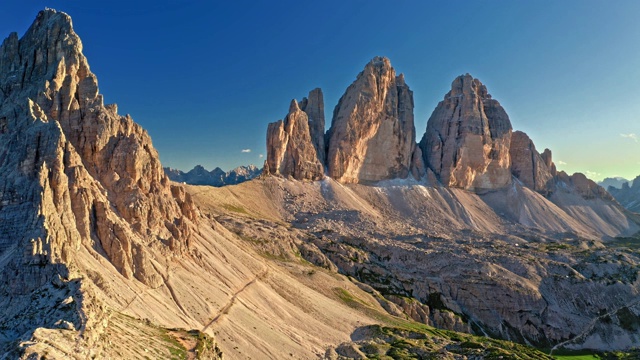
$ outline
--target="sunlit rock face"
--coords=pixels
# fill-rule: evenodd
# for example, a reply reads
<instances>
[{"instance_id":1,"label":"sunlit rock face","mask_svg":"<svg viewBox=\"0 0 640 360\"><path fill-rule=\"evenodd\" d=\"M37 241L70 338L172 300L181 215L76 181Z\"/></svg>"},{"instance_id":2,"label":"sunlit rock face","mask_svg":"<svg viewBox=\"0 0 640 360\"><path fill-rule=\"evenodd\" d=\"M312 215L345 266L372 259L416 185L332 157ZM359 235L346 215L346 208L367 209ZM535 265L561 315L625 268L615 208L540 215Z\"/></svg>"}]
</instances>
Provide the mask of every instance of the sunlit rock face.
<instances>
[{"instance_id":1,"label":"sunlit rock face","mask_svg":"<svg viewBox=\"0 0 640 360\"><path fill-rule=\"evenodd\" d=\"M512 127L508 116L500 104L489 95L485 86L478 80L468 74L460 76L453 81L451 89L437 106L428 121L426 132L420 143L426 165L434 172L443 185L471 190L488 190L506 187L511 181L510 159L509 152Z\"/></svg>"},{"instance_id":2,"label":"sunlit rock face","mask_svg":"<svg viewBox=\"0 0 640 360\"><path fill-rule=\"evenodd\" d=\"M526 186L536 191L546 195L550 190L551 184L550 182L556 174L556 168L552 161L552 156L551 151L546 148L542 155L537 151L533 142L526 133L519 131L512 132L510 151L510 155L512 164L511 170L513 175L521 181Z\"/></svg>"},{"instance_id":3,"label":"sunlit rock face","mask_svg":"<svg viewBox=\"0 0 640 360\"><path fill-rule=\"evenodd\" d=\"M16 258L10 268L22 268L27 264L47 264L70 261L75 250L84 245L104 254L121 274L129 278L133 277L147 284L157 284L161 280L148 259L146 250L150 242L179 252L188 246L191 230L190 224L196 220L196 209L182 188L170 185L148 134L128 116L118 116L116 105L104 105L97 81L82 53L82 43L73 30L70 16L54 10L46 10L39 13L34 23L19 41L15 32L5 39L0 50L0 173L0 252L16 249L23 259ZM27 285L25 289L41 284L51 274L22 269L17 274L26 274L23 282L14 282L14 286Z\"/></svg>"},{"instance_id":4,"label":"sunlit rock face","mask_svg":"<svg viewBox=\"0 0 640 360\"><path fill-rule=\"evenodd\" d=\"M265 169L266 173L302 180L320 180L324 175L324 169L313 141L310 129L309 116L300 108L298 103L295 99L291 101L289 112L285 119L269 124L267 131L267 159Z\"/></svg>"},{"instance_id":5,"label":"sunlit rock face","mask_svg":"<svg viewBox=\"0 0 640 360\"><path fill-rule=\"evenodd\" d=\"M306 113L308 117L309 130L312 142L316 150L320 163L325 164L326 153L325 140L325 124L324 101L322 90L319 87L309 92L308 97L303 98L299 103L300 109Z\"/></svg>"},{"instance_id":6,"label":"sunlit rock face","mask_svg":"<svg viewBox=\"0 0 640 360\"><path fill-rule=\"evenodd\" d=\"M328 134L328 153L327 160L328 172L331 177L342 183L370 183L386 179L405 178L409 175L415 144L415 132L413 110L413 93L406 84L403 75L397 76L389 60L383 57L377 57L369 62L341 98L334 111L331 127Z\"/></svg>"}]
</instances>

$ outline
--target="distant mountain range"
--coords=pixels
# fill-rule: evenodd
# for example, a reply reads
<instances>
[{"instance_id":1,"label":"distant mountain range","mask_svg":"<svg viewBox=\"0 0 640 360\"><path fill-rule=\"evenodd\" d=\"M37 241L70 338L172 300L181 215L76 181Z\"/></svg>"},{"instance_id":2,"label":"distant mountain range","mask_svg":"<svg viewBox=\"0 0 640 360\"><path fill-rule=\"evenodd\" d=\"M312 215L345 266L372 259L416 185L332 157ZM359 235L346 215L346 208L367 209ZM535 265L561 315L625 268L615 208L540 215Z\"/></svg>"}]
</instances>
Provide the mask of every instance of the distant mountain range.
<instances>
[{"instance_id":1,"label":"distant mountain range","mask_svg":"<svg viewBox=\"0 0 640 360\"><path fill-rule=\"evenodd\" d=\"M164 168L165 173L172 181L196 185L208 185L218 187L237 184L253 179L262 173L262 169L258 168L255 165L241 166L226 172L218 167L208 172L203 166L197 165L192 170L185 172L167 167Z\"/></svg>"},{"instance_id":2,"label":"distant mountain range","mask_svg":"<svg viewBox=\"0 0 640 360\"><path fill-rule=\"evenodd\" d=\"M620 188L613 186L607 187L607 191L612 194L615 199L623 206L629 210L635 212L640 213L640 175L632 181L628 181L623 183Z\"/></svg>"},{"instance_id":3,"label":"distant mountain range","mask_svg":"<svg viewBox=\"0 0 640 360\"><path fill-rule=\"evenodd\" d=\"M602 180L604 181L598 182L598 186L599 185L606 189L610 186L611 186L617 189L621 189L622 188L624 184L629 183L630 181L622 177L609 177Z\"/></svg>"}]
</instances>

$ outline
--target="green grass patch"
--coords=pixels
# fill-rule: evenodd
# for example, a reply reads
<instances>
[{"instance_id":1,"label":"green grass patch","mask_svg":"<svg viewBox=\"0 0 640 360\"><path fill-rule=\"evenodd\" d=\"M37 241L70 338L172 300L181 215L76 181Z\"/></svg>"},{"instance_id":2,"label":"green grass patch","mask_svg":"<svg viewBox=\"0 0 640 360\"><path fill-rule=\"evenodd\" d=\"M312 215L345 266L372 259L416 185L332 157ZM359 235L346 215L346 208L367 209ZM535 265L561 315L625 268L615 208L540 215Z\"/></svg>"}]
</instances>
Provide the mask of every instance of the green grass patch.
<instances>
[{"instance_id":1,"label":"green grass patch","mask_svg":"<svg viewBox=\"0 0 640 360\"><path fill-rule=\"evenodd\" d=\"M338 296L338 298L350 307L358 309L363 309L372 307L365 301L358 298L353 295L347 290L342 288L337 287L333 289L334 293Z\"/></svg>"},{"instance_id":2,"label":"green grass patch","mask_svg":"<svg viewBox=\"0 0 640 360\"><path fill-rule=\"evenodd\" d=\"M222 207L226 210L233 212L249 215L249 214L245 208L241 206L230 204L223 204Z\"/></svg>"}]
</instances>

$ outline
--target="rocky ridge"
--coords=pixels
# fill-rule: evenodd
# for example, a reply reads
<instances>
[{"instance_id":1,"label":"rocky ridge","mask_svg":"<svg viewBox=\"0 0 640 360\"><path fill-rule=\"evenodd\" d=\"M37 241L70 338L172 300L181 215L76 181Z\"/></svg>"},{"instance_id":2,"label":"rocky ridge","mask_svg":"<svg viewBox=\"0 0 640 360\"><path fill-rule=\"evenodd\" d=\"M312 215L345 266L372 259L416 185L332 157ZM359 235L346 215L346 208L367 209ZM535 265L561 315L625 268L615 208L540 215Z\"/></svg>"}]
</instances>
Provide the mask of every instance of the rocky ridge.
<instances>
[{"instance_id":1,"label":"rocky ridge","mask_svg":"<svg viewBox=\"0 0 640 360\"><path fill-rule=\"evenodd\" d=\"M509 153L512 163L511 168L512 174L522 182L525 186L545 195L550 192L552 178L558 174L552 160L551 150L545 149L542 155L538 153L532 140L524 133L520 131L516 131L512 133L510 150Z\"/></svg>"},{"instance_id":2,"label":"rocky ridge","mask_svg":"<svg viewBox=\"0 0 640 360\"><path fill-rule=\"evenodd\" d=\"M91 73L85 57L81 54L82 44L71 27L71 21L67 14L44 10L20 41L15 33L4 41L1 50L0 68L5 75L0 86L1 119L3 123L1 159L3 172L2 195L0 249L37 247L35 253L43 255L42 262L51 263L70 260L70 254L82 244L105 253L123 275L148 283L155 283L158 277L146 258L144 249L149 241L161 239L175 251L188 247L192 225L197 216L195 208L184 190L170 183L163 171L148 134L128 116L119 116L115 105L104 105L98 90L96 77ZM30 218L15 218L16 213ZM15 206L25 210L17 212Z\"/></svg>"},{"instance_id":3,"label":"rocky ridge","mask_svg":"<svg viewBox=\"0 0 640 360\"><path fill-rule=\"evenodd\" d=\"M341 98L334 111L331 127L325 136L326 141L324 152L316 139L321 139L319 126L312 131L308 125L321 123L296 119L290 123L304 123L297 131L297 139L291 131L285 131L285 122L270 123L267 138L267 164L271 169L265 173L302 180L320 180L319 162L327 171L327 175L342 183L375 184L384 180L413 178L430 185L440 185L482 193L507 189L514 180L550 199L556 191L572 191L585 199L598 198L611 201L609 194L582 174L570 175L557 171L549 148L539 153L531 139L521 131L513 132L509 117L499 102L491 97L485 85L468 74L457 77L443 100L437 105L428 121L426 131L418 145L415 141L415 129L413 123L413 94L405 82L403 75L398 76L387 58L377 57L369 62ZM295 163L298 168L311 164L315 170L308 172L296 170ZM322 99L320 89L311 92L309 97ZM311 149L310 143L314 144L316 152L293 150L298 148ZM312 103L320 103L304 99L301 103L305 109ZM296 110L300 107L293 100L291 109ZM327 153L326 164L320 155Z\"/></svg>"},{"instance_id":4,"label":"rocky ridge","mask_svg":"<svg viewBox=\"0 0 640 360\"><path fill-rule=\"evenodd\" d=\"M402 74L397 76L388 58L377 57L370 61L341 98L334 111L331 127L325 136L324 129L324 107L321 89L315 89L298 104L307 117L307 124L299 125L298 140L292 140L292 131L285 131L286 121L269 124L267 136L267 162L271 174L293 177L300 180L316 180L322 177L318 171L306 172L302 175L292 164L311 164L317 168L317 161L328 174L344 183L370 183L386 179L405 178L412 173L421 177L424 173L421 156L415 145L415 129L413 119L413 93L406 84ZM298 148L305 148L310 139L316 150L315 155L307 151L293 151ZM305 119L298 119L296 123L302 123ZM298 141L292 146L287 144L293 141ZM285 150L285 146L290 146L290 150Z\"/></svg>"},{"instance_id":5,"label":"rocky ridge","mask_svg":"<svg viewBox=\"0 0 640 360\"><path fill-rule=\"evenodd\" d=\"M608 177L597 183L601 186L607 190L609 186L613 186L615 188L620 189L625 183L629 183L630 181L622 177Z\"/></svg>"},{"instance_id":6,"label":"rocky ridge","mask_svg":"<svg viewBox=\"0 0 640 360\"><path fill-rule=\"evenodd\" d=\"M189 195L181 187L171 184L163 171L148 134L128 116L118 116L116 105L104 105L98 90L97 81L82 53L82 43L73 30L70 16L53 10L46 10L39 13L33 24L20 40L14 32L0 46L0 124L0 168L3 175L0 179L0 251L2 272L15 274L2 278L0 304L11 304L12 296L28 294L39 289L48 291L51 296L68 288L74 296L68 299L67 320L52 319L72 329L86 328L88 320L82 315L87 305L77 300L82 288L78 282L68 282L70 274L78 267L77 253L84 250L106 259L125 279L134 279L149 286L158 286L163 283L164 273L154 265L149 251L170 252L178 255L188 250L198 215ZM30 321L13 321L9 330L0 337L11 339L34 326ZM8 307L6 311L19 313L25 309ZM40 325L55 326L44 319Z\"/></svg>"},{"instance_id":7,"label":"rocky ridge","mask_svg":"<svg viewBox=\"0 0 640 360\"><path fill-rule=\"evenodd\" d=\"M218 187L222 186L238 184L252 179L258 176L262 173L262 169L257 168L255 165L241 166L226 172L218 167L208 172L202 165L196 165L192 170L185 172L167 167L164 168L165 174L173 181L179 183L184 183L194 185L206 185Z\"/></svg>"},{"instance_id":8,"label":"rocky ridge","mask_svg":"<svg viewBox=\"0 0 640 360\"><path fill-rule=\"evenodd\" d=\"M610 185L607 189L610 194L623 206L627 209L636 213L640 213L640 175L633 180L626 183L623 183L620 189L619 189Z\"/></svg>"}]
</instances>

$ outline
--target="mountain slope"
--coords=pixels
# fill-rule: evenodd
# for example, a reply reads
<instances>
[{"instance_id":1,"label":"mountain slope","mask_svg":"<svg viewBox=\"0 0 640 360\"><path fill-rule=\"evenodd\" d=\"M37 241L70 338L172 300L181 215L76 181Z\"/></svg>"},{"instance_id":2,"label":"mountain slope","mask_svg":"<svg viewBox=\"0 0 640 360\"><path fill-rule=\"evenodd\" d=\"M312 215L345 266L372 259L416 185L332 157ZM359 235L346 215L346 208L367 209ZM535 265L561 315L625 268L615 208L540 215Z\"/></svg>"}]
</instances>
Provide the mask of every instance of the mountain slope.
<instances>
[{"instance_id":1,"label":"mountain slope","mask_svg":"<svg viewBox=\"0 0 640 360\"><path fill-rule=\"evenodd\" d=\"M611 221L616 208L579 176L557 178L556 185L588 203L546 198L512 181L520 206L483 194L442 187L429 175L419 181L393 179L375 186L345 185L328 178L315 182L299 182L270 177L223 188L181 186L168 180L147 133L128 116L119 116L115 105L105 105L69 16L54 10L41 11L22 39L12 33L0 47L0 244L0 307L0 350L3 358L152 358L183 357L236 358L314 358L357 357L368 348L381 356L411 351L416 354L470 354L469 343L481 352L544 358L543 354L523 346L435 330L428 325L459 331L474 332L540 345L621 349L638 342L638 253L605 246L599 239L635 231L638 224ZM403 99L389 109L408 111L410 93L402 78L389 77ZM402 175L408 175L407 159L419 153L403 142ZM412 123L410 113L398 117L405 126Z\"/></svg>"},{"instance_id":2,"label":"mountain slope","mask_svg":"<svg viewBox=\"0 0 640 360\"><path fill-rule=\"evenodd\" d=\"M299 261L288 263L273 262L212 219L202 216L182 187L171 183L165 175L147 133L128 117L118 116L116 105L103 105L95 76L91 73L69 15L53 10L40 11L34 23L20 41L14 33L0 47L0 131L0 269L4 275L0 287L0 304L4 309L0 322L0 350L4 358L43 356L50 358L164 358L173 351L188 351L189 333L168 328L192 329L212 335L228 358L279 358L286 357L307 358L323 355L329 345L347 341L358 326L379 322L348 306L331 289L342 288L374 304L378 303L343 276L320 272L313 276L318 282L309 283L308 265Z\"/></svg>"},{"instance_id":3,"label":"mountain slope","mask_svg":"<svg viewBox=\"0 0 640 360\"><path fill-rule=\"evenodd\" d=\"M628 319L640 319L639 285L640 259L637 251L618 247L616 242L603 244L597 237L604 235L592 227L590 218L578 217L540 195L515 183L511 189L483 195L404 181L393 181L375 186L343 185L329 178L319 182L301 182L270 177L219 189L189 187L195 202L224 225L245 236L260 239L267 249L270 236L255 234L256 225L264 221L284 223L305 232L304 242L321 250L324 256L306 254L303 246L299 252L308 260L320 266L333 267L371 286L415 320L442 328L490 335L549 348L561 344L568 348L623 349L632 346L640 340L637 328L625 325ZM581 205L591 210L593 204L571 204L566 208L575 212ZM522 202L517 206L508 203L514 199ZM526 210L526 214L515 212L511 209ZM227 209L236 209L235 214L229 214ZM507 203L498 204L506 195Z\"/></svg>"}]
</instances>

